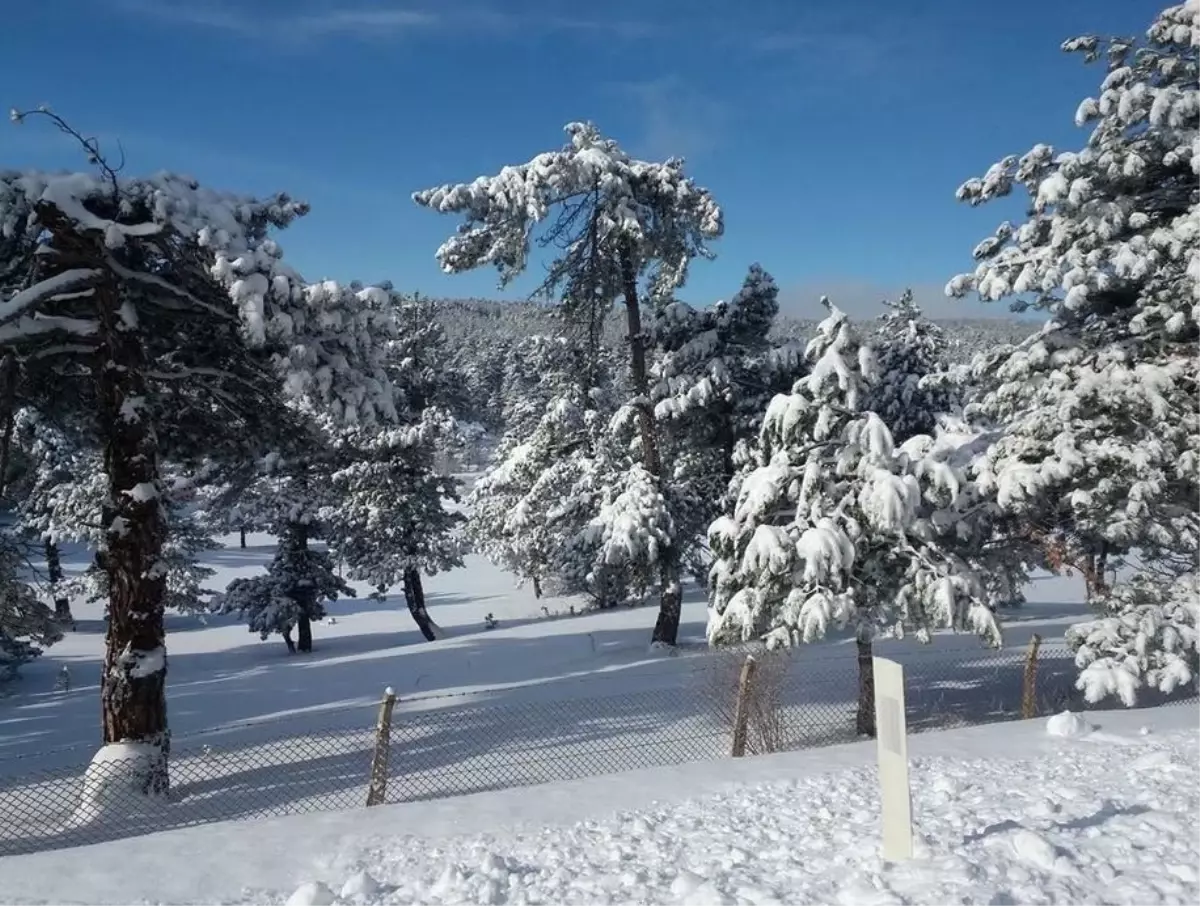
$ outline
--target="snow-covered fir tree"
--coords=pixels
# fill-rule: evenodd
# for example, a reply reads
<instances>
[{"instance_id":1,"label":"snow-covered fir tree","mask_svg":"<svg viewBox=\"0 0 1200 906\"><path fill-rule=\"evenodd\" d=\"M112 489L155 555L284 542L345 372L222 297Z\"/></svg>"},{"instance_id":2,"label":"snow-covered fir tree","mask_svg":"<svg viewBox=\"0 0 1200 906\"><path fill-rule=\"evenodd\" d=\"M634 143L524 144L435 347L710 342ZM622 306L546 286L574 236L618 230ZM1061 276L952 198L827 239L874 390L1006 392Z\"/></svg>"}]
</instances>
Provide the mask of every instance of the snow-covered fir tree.
<instances>
[{"instance_id":1,"label":"snow-covered fir tree","mask_svg":"<svg viewBox=\"0 0 1200 906\"><path fill-rule=\"evenodd\" d=\"M396 396L396 418L386 426L345 432L336 439L342 465L330 475L336 500L326 516L332 544L347 565L351 579L369 582L380 596L391 586L402 585L407 607L423 636L433 642L442 632L427 611L422 578L462 565L461 525L466 518L448 507L458 502L458 480L437 470L437 460L454 444L458 427L447 406L453 379L444 371L444 335L427 307L393 294L398 329L387 352L388 374Z\"/></svg>"},{"instance_id":2,"label":"snow-covered fir tree","mask_svg":"<svg viewBox=\"0 0 1200 906\"><path fill-rule=\"evenodd\" d=\"M534 593L593 593L600 607L618 603L606 590L587 586L593 554L573 544L599 510L603 467L597 456L615 410L608 362L601 360L589 368L583 364L584 352L565 337L530 337L516 348L525 350L541 375L540 385L533 388L523 379L511 381L510 425L500 442L494 466L481 475L468 499L468 535L476 549L494 563L533 583ZM523 400L516 395L531 391Z\"/></svg>"},{"instance_id":3,"label":"snow-covered fir tree","mask_svg":"<svg viewBox=\"0 0 1200 906\"><path fill-rule=\"evenodd\" d=\"M23 473L7 490L13 500L15 523L18 532L41 546L46 566L46 590L60 625L73 624L70 601L74 595L91 595L90 573L68 581L62 568L60 546L64 543L80 543L96 551L103 543L102 511L107 491L107 483L99 450L87 448L87 434L54 424L32 408L24 407L14 414L12 442L28 466Z\"/></svg>"},{"instance_id":4,"label":"snow-covered fir tree","mask_svg":"<svg viewBox=\"0 0 1200 906\"><path fill-rule=\"evenodd\" d=\"M1011 299L1014 308L1044 310L1049 317L1042 330L988 366L989 390L970 411L976 420L1005 429L987 455L986 481L1002 507L1022 520L1027 535L1040 541L1050 565L1080 570L1095 606L1127 608L1126 595L1106 596L1107 574L1116 561L1129 555L1171 575L1193 570L1200 541L1200 419L1194 347L1200 334L1195 288L1200 272L1200 183L1197 179L1200 93L1194 6L1176 6L1160 13L1142 40L1081 37L1065 42L1063 49L1108 64L1098 97L1084 99L1076 113L1076 124L1091 129L1082 150L1061 152L1041 143L1022 156L1006 158L959 188L959 198L975 206L1023 189L1030 199L1029 218L1018 226L1006 222L975 248L976 271L955 278L946 289L953 296L975 290L985 301Z\"/></svg>"},{"instance_id":5,"label":"snow-covered fir tree","mask_svg":"<svg viewBox=\"0 0 1200 906\"><path fill-rule=\"evenodd\" d=\"M738 448L755 442L763 413L775 393L788 391L804 369L801 355L788 347L777 347L769 338L778 310L778 288L768 273L755 263L734 298L700 310L678 301L658 307L653 328L653 341L656 354L651 370L651 396L662 432L665 460L672 465L663 483L679 546L697 579L705 582L709 566L706 545L707 528L721 511L724 495L745 453Z\"/></svg>"},{"instance_id":6,"label":"snow-covered fir tree","mask_svg":"<svg viewBox=\"0 0 1200 906\"><path fill-rule=\"evenodd\" d=\"M622 299L626 318L630 387L644 469L657 483L666 474L655 415L650 401L646 338L643 328L643 305L668 298L684 283L692 258L712 255L706 244L723 233L722 213L709 194L684 175L682 159L658 163L635 160L588 122L567 125L568 145L469 183L443 186L414 194L417 204L440 212L462 214L465 223L440 247L437 258L446 272L460 272L491 264L497 268L503 285L526 270L536 226L545 223L544 244L563 251L547 265L546 292L561 291L566 312L593 337L618 296ZM659 616L653 634L654 643L674 645L678 631L681 597L680 573L682 552L673 540L654 546L660 591ZM671 522L666 513L651 520L659 528ZM661 488L652 499L666 500Z\"/></svg>"},{"instance_id":7,"label":"snow-covered fir tree","mask_svg":"<svg viewBox=\"0 0 1200 906\"><path fill-rule=\"evenodd\" d=\"M830 313L805 351L812 369L791 391L774 397L764 417L757 468L739 478L732 512L715 521L709 532L714 557L708 638L715 646L761 639L774 648L819 639L833 626L852 628L858 646L860 683L857 725L860 733L874 733L872 643L877 636L913 633L926 642L936 626L969 627L997 645L1001 635L978 575L955 551L953 528L970 502L959 497L962 483L948 462L926 463L905 448L896 448L887 425L874 413L864 410L878 367L871 349L861 342L845 314L829 305Z\"/></svg>"},{"instance_id":8,"label":"snow-covered fir tree","mask_svg":"<svg viewBox=\"0 0 1200 906\"><path fill-rule=\"evenodd\" d=\"M20 540L3 531L0 535L0 684L12 679L23 664L41 654L43 650L61 638L61 627L50 607L40 600L35 590L21 576L26 554L21 548Z\"/></svg>"},{"instance_id":9,"label":"snow-covered fir tree","mask_svg":"<svg viewBox=\"0 0 1200 906\"><path fill-rule=\"evenodd\" d=\"M948 371L949 363L944 359L945 335L940 327L926 318L915 301L911 290L905 290L898 301L884 300L889 310L881 316L872 340L878 362L878 379L870 391L866 407L876 413L888 426L897 444L917 435L934 435L940 416L957 413L959 407L952 383L942 377Z\"/></svg>"},{"instance_id":10,"label":"snow-covered fir tree","mask_svg":"<svg viewBox=\"0 0 1200 906\"><path fill-rule=\"evenodd\" d=\"M265 640L275 632L282 636L290 652L312 650L312 622L325 618L325 603L341 596L354 596L355 592L337 575L329 551L311 547L312 523L297 519L285 523L276 554L269 566L267 575L235 579L219 598L218 611L224 613L235 613L246 619L250 629ZM299 634L296 642L292 638L293 630Z\"/></svg>"}]
</instances>

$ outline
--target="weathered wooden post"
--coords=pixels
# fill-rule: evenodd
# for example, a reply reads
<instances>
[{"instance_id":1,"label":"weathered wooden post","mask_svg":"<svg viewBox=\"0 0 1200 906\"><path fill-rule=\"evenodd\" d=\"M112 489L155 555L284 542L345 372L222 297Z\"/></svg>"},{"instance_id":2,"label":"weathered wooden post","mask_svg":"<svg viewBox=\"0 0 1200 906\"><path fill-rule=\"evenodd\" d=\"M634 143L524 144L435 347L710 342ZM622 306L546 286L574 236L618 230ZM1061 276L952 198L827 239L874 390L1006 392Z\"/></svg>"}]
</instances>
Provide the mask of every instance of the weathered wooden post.
<instances>
[{"instance_id":1,"label":"weathered wooden post","mask_svg":"<svg viewBox=\"0 0 1200 906\"><path fill-rule=\"evenodd\" d=\"M1031 638L1023 675L1023 689L1021 715L1024 720L1034 718L1037 714L1037 658L1042 638L1035 633Z\"/></svg>"},{"instance_id":2,"label":"weathered wooden post","mask_svg":"<svg viewBox=\"0 0 1200 906\"><path fill-rule=\"evenodd\" d=\"M390 746L390 733L393 709L396 701L396 696L392 687L387 687L381 702L376 730L375 746L371 764L369 786L366 806L370 807L382 804L386 801L386 792Z\"/></svg>"},{"instance_id":3,"label":"weathered wooden post","mask_svg":"<svg viewBox=\"0 0 1200 906\"><path fill-rule=\"evenodd\" d=\"M757 667L757 663L753 656L747 656L741 671L738 686L734 717L734 721L732 745L732 757L738 758L744 756L747 744L750 698L752 694L753 680Z\"/></svg>"}]
</instances>

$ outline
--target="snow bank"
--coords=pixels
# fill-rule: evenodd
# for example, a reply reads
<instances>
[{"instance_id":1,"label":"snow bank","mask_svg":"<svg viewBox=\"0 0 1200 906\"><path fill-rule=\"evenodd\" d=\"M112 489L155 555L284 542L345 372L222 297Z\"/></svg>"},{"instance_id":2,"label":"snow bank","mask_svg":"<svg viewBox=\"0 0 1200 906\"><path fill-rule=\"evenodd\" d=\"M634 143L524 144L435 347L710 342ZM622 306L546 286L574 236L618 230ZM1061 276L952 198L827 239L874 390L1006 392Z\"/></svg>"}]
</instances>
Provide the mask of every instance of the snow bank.
<instances>
[{"instance_id":1,"label":"snow bank","mask_svg":"<svg viewBox=\"0 0 1200 906\"><path fill-rule=\"evenodd\" d=\"M1046 732L1051 736L1070 738L1080 737L1092 732L1092 728L1080 714L1066 710L1047 719L1046 724Z\"/></svg>"},{"instance_id":2,"label":"snow bank","mask_svg":"<svg viewBox=\"0 0 1200 906\"><path fill-rule=\"evenodd\" d=\"M162 753L158 747L143 743L121 742L102 746L93 757L85 772L80 801L67 823L67 827L78 827L106 817L114 813L128 814L140 802L145 801L150 775Z\"/></svg>"},{"instance_id":3,"label":"snow bank","mask_svg":"<svg viewBox=\"0 0 1200 906\"><path fill-rule=\"evenodd\" d=\"M1048 736L1043 720L912 737L917 859L892 865L879 858L873 745L868 743L757 758L681 766L540 787L342 813L203 827L77 849L0 859L5 881L0 902L267 902L367 904L384 903L770 903L1095 902L1180 903L1200 901L1198 742L1194 708L1097 714L1102 729L1081 739Z\"/></svg>"}]
</instances>

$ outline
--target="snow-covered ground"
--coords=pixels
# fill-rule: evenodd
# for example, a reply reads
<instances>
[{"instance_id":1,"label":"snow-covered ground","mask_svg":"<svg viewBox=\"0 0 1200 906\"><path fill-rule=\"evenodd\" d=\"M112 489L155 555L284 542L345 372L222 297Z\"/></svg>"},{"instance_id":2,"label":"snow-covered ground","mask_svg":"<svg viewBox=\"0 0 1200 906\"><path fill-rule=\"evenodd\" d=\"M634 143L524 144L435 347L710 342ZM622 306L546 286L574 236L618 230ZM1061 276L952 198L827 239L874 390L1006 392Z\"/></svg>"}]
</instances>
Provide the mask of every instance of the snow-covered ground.
<instances>
[{"instance_id":1,"label":"snow-covered ground","mask_svg":"<svg viewBox=\"0 0 1200 906\"><path fill-rule=\"evenodd\" d=\"M277 637L264 642L232 620L169 616L169 705L173 730L171 804L82 824L77 821L85 768L100 738L96 684L103 652L103 626L98 608L76 607L80 628L31 665L0 705L0 853L27 852L221 820L353 807L365 801L378 698L388 685L400 695L393 727L388 802L417 800L726 757L729 750L728 716L739 663L703 654L704 599L693 591L685 601L681 649L675 657L649 650L650 607L571 616L580 601L542 599L479 557L469 557L466 567L428 580L429 608L449 637L432 644L422 641L399 597L342 600L330 607L331 620L315 626L315 652L291 657ZM1031 592L1032 604L1009 615L1005 651L987 652L973 636L941 635L931 647L905 642L882 643L879 651L906 662L912 730L978 721L1019 706L1023 651L1032 632L1054 641L1080 613L1078 580L1044 579ZM782 696L781 748L792 749L853 739L854 649L848 639L835 639L803 649L792 659ZM232 536L211 558L214 588L265 569L274 549L271 538L252 535L243 551ZM1073 669L1061 650L1044 660L1039 674L1048 707L1069 687ZM70 692L54 690L64 663L73 677ZM486 629L489 613L500 625Z\"/></svg>"},{"instance_id":2,"label":"snow-covered ground","mask_svg":"<svg viewBox=\"0 0 1200 906\"><path fill-rule=\"evenodd\" d=\"M734 761L730 760L366 810L202 827L70 850L0 859L0 903L306 903L342 901L348 903L967 903L1184 903L1200 902L1200 765L1195 708L1168 708L1090 715L1079 737L1052 736L1043 720L925 734L910 739L917 858L908 863L887 864L880 859L873 744L862 743Z\"/></svg>"},{"instance_id":3,"label":"snow-covered ground","mask_svg":"<svg viewBox=\"0 0 1200 906\"><path fill-rule=\"evenodd\" d=\"M466 567L427 579L430 613L450 637L434 643L423 642L397 593L380 602L364 596L330 604L329 619L314 627L315 652L290 657L278 636L262 642L234 618L168 615L168 694L172 730L178 740L252 722L272 722L274 736L372 724L372 711L385 687L394 687L405 708L514 703L612 694L676 684L677 660L648 650L654 610L637 607L571 617L581 601L558 598L535 599L529 587L516 588L513 577L477 556L469 556ZM27 667L0 700L0 777L36 768L77 764L99 738L98 681L105 644L100 606L75 605L78 628ZM1005 647L1023 649L1033 631L1055 639L1080 612L1078 580L1047 578L1033 589L1034 605L1011 614ZM207 584L222 589L234 578L264 573L274 551L273 538L251 534L247 549L239 549L235 535L223 539L227 546L206 558L218 573ZM940 638L935 647L923 648L911 642L883 644L880 650L892 656L953 661L970 674L970 662L989 656L968 636ZM706 614L703 595L693 590L686 596L681 634L685 649L702 647ZM811 650L814 659L851 647L835 639ZM64 664L72 677L69 693L55 689ZM500 623L494 630L484 628L489 613Z\"/></svg>"}]
</instances>

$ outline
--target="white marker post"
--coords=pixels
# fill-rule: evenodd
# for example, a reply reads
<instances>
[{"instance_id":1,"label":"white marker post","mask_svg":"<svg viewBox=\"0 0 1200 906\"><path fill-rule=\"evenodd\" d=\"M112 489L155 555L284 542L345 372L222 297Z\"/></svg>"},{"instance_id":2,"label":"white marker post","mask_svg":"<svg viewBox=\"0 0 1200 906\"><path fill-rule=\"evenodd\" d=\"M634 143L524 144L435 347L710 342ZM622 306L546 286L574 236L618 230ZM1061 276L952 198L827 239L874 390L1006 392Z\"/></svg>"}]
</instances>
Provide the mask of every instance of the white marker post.
<instances>
[{"instance_id":1,"label":"white marker post","mask_svg":"<svg viewBox=\"0 0 1200 906\"><path fill-rule=\"evenodd\" d=\"M889 659L874 657L873 662L881 808L882 854L886 861L900 861L913 858L911 797L907 756L904 677L902 665Z\"/></svg>"}]
</instances>

